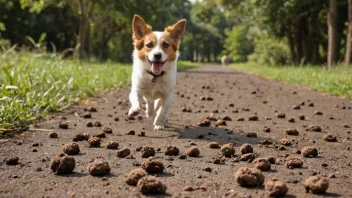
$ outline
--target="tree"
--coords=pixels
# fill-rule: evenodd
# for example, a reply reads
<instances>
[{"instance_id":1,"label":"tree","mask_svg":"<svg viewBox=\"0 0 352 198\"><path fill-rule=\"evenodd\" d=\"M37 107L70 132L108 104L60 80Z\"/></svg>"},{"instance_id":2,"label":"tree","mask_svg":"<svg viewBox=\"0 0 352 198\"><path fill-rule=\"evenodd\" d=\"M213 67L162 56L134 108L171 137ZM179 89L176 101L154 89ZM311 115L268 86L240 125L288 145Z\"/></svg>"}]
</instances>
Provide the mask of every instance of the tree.
<instances>
[{"instance_id":1,"label":"tree","mask_svg":"<svg viewBox=\"0 0 352 198\"><path fill-rule=\"evenodd\" d=\"M221 0L225 7L240 15L239 19L240 23L249 22L254 27L258 27L261 31L266 33L275 40L284 40L289 47L291 56L291 61L293 64L310 63L317 63L321 61L320 50L325 51L324 43L325 39L326 19L321 16L327 16L324 13L327 5L325 1L307 0L302 1L300 0L253 0L249 1L231 0Z\"/></svg>"},{"instance_id":2,"label":"tree","mask_svg":"<svg viewBox=\"0 0 352 198\"><path fill-rule=\"evenodd\" d=\"M249 34L249 30L250 26L246 23L242 23L233 27L231 31L226 31L227 36L225 40L224 48L224 54L225 54L229 55L234 62L246 62L247 60L247 56L253 53L253 40L250 36Z\"/></svg>"},{"instance_id":3,"label":"tree","mask_svg":"<svg viewBox=\"0 0 352 198\"><path fill-rule=\"evenodd\" d=\"M345 61L345 65L348 66L350 65L352 53L352 0L347 0L348 2L348 29L346 39L346 44Z\"/></svg>"},{"instance_id":4,"label":"tree","mask_svg":"<svg viewBox=\"0 0 352 198\"><path fill-rule=\"evenodd\" d=\"M336 64L337 60L337 26L336 28L337 20L337 11L336 0L329 0L329 7L327 19L328 29L328 37L329 35L328 42L328 51L327 64L329 69Z\"/></svg>"},{"instance_id":5,"label":"tree","mask_svg":"<svg viewBox=\"0 0 352 198\"><path fill-rule=\"evenodd\" d=\"M195 56L194 61L203 61L212 62L216 61L219 55L222 50L224 41L226 36L224 31L229 27L229 23L222 10L219 3L215 1L211 0L202 0L204 1L194 3L190 12L191 23L187 25L193 28L191 28L192 39L189 39L192 43L191 47Z\"/></svg>"}]
</instances>

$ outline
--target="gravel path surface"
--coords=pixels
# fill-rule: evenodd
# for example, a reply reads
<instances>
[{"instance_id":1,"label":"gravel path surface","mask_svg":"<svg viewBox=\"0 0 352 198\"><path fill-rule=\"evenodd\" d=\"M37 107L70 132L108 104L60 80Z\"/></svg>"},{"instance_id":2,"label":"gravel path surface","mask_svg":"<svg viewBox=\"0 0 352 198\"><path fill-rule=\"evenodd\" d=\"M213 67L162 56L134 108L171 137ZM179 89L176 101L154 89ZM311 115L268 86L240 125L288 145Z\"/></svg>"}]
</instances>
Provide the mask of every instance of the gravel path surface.
<instances>
[{"instance_id":1,"label":"gravel path surface","mask_svg":"<svg viewBox=\"0 0 352 198\"><path fill-rule=\"evenodd\" d=\"M132 170L140 167L147 158L142 158L154 153L150 150L155 150L155 158L163 163L164 169L162 173L147 173L155 176L167 187L166 193L158 196L173 197L263 197L267 195L264 185L249 188L240 186L234 179L234 173L241 167L261 167L266 181L276 178L286 183L288 190L287 197L352 197L352 156L351 152L352 101L321 94L308 89L262 78L218 66L206 66L178 74L178 80L174 96L174 100L167 117L166 129L161 131L153 131L152 121L145 118L143 114L129 119L126 114L130 106L128 99L129 88L122 89L117 92L109 93L82 102L59 114L52 115L50 120L36 124L37 130L28 131L11 139L0 139L0 197L143 197L138 187L127 185L123 176ZM64 144L72 143L76 135L84 132L102 137L100 147L89 147L87 141L77 141L80 150L78 155L72 155L76 164L72 174L53 174L50 165L50 160L63 151ZM308 176L319 175L329 180L329 187L325 194L317 195L307 193L303 184ZM87 166L97 158L107 161L111 169L110 174L97 177L89 174ZM209 142L216 142L221 146L230 143L234 145L235 153L226 158L215 143L209 148ZM268 171L253 158L269 158L275 160ZM299 158L303 163L302 168L293 168L285 162L292 157ZM317 148L317 153L313 151L311 157L304 157L306 152L305 145ZM188 151L192 146L197 147L200 153L198 157L183 156L184 151L193 156L195 151ZM7 165L12 157L19 157L18 165ZM118 149L107 149L107 143L114 147L110 141L117 141ZM177 156L164 155L166 150L172 150ZM50 139L49 132L55 132L59 137ZM251 150L252 145L253 154L241 154ZM63 128L68 125L67 129L58 128L61 122ZM179 152L174 148L166 146L178 147ZM251 144L245 148L241 145ZM16 158L12 163L16 164Z\"/></svg>"}]
</instances>

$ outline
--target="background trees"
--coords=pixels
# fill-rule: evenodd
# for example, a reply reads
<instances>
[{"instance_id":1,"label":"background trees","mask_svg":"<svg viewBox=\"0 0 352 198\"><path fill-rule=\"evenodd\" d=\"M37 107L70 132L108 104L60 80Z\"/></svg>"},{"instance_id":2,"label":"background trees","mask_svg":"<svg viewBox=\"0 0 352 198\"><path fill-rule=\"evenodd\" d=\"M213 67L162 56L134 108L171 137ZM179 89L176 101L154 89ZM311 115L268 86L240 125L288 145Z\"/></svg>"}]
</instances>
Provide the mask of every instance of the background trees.
<instances>
[{"instance_id":1,"label":"background trees","mask_svg":"<svg viewBox=\"0 0 352 198\"><path fill-rule=\"evenodd\" d=\"M82 58L108 59L120 62L131 62L132 43L131 38L131 21L134 14L139 14L148 22L153 25L153 30L162 30L166 26L174 23L181 18L186 18L188 23L181 47L181 59L196 61L211 62L218 61L222 54L229 54L235 62L253 61L275 65L292 64L326 64L331 67L337 62L343 61L349 66L352 50L352 12L352 0L274 0L205 0L199 1L175 0L126 0L122 1L110 0L0 0L0 46L18 44L18 46L32 46L26 35L37 41L45 33L45 45L48 50L71 51L73 57Z\"/></svg>"}]
</instances>

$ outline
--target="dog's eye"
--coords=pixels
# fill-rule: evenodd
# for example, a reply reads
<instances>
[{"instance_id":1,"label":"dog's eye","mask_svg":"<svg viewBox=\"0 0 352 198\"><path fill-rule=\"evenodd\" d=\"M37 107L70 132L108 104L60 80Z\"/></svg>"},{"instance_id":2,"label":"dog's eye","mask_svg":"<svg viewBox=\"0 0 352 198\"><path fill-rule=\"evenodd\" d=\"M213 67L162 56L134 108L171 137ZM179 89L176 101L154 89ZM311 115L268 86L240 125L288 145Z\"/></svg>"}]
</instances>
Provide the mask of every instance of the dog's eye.
<instances>
[{"instance_id":1,"label":"dog's eye","mask_svg":"<svg viewBox=\"0 0 352 198\"><path fill-rule=\"evenodd\" d=\"M169 46L169 44L165 42L164 41L163 46L164 48L168 48Z\"/></svg>"},{"instance_id":2,"label":"dog's eye","mask_svg":"<svg viewBox=\"0 0 352 198\"><path fill-rule=\"evenodd\" d=\"M149 43L145 45L149 48L152 48L153 46L153 44L151 43Z\"/></svg>"}]
</instances>

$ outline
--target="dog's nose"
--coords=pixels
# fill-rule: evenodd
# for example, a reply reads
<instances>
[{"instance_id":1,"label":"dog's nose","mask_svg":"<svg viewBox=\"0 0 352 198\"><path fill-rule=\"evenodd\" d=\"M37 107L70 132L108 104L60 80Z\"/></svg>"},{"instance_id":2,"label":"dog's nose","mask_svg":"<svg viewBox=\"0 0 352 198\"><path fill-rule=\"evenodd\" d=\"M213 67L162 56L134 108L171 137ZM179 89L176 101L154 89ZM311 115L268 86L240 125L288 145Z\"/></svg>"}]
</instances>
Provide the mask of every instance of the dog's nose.
<instances>
[{"instance_id":1,"label":"dog's nose","mask_svg":"<svg viewBox=\"0 0 352 198\"><path fill-rule=\"evenodd\" d=\"M154 57L156 60L160 60L162 55L161 53L156 53L155 52Z\"/></svg>"}]
</instances>

